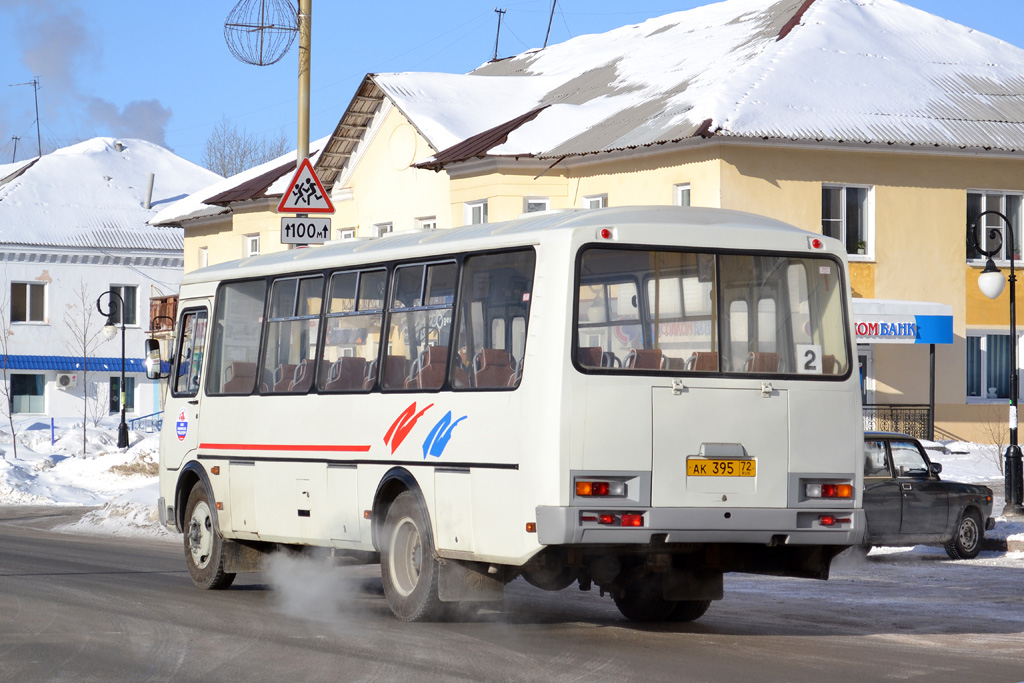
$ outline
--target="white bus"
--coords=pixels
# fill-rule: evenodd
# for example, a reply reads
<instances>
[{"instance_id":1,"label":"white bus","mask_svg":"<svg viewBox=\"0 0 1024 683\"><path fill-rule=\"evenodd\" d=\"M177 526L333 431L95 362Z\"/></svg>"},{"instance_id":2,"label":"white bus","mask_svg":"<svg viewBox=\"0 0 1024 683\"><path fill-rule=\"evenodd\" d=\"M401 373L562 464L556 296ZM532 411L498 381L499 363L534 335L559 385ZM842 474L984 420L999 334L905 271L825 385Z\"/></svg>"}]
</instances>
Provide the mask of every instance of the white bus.
<instances>
[{"instance_id":1,"label":"white bus","mask_svg":"<svg viewBox=\"0 0 1024 683\"><path fill-rule=\"evenodd\" d=\"M312 550L380 563L387 604L403 620L433 619L460 603L501 600L505 584L518 576L544 590L596 586L611 595L622 614L633 620L695 620L723 593L723 572L746 572L826 579L833 556L863 537L861 391L853 362L847 265L841 243L756 215L711 209L628 207L540 215L511 222L348 241L254 257L194 271L183 278L161 448L159 506L162 523L184 535L184 554L193 582L201 588L222 588L274 550Z\"/></svg>"}]
</instances>

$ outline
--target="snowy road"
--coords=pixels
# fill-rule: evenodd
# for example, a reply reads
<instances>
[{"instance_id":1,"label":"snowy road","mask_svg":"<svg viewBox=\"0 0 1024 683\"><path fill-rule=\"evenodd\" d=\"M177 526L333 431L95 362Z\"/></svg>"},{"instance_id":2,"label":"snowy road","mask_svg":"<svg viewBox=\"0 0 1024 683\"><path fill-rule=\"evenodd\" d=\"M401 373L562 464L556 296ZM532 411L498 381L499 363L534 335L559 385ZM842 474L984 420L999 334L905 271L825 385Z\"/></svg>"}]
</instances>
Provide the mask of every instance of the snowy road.
<instances>
[{"instance_id":1,"label":"snowy road","mask_svg":"<svg viewBox=\"0 0 1024 683\"><path fill-rule=\"evenodd\" d=\"M1024 556L989 553L966 564L947 561L941 551L884 552L841 562L829 582L727 576L726 597L694 624L639 626L623 621L609 599L573 590L546 594L517 581L510 585L503 612L485 612L465 623L402 624L389 615L375 567L329 568L308 561L281 561L264 574L244 575L226 592L202 592L192 588L176 541L59 534L48 530L63 509L22 507L0 508L0 681L205 681L361 680L584 681L1020 681L1024 678Z\"/></svg>"}]
</instances>

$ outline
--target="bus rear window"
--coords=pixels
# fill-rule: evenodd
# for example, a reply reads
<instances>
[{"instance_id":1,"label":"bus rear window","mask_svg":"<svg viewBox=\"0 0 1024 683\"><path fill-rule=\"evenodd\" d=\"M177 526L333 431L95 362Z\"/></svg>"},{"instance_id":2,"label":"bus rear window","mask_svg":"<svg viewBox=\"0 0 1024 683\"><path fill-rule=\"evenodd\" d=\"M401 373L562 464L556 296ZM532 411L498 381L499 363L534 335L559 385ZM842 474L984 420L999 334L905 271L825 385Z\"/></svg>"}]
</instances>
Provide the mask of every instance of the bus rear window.
<instances>
[{"instance_id":1,"label":"bus rear window","mask_svg":"<svg viewBox=\"0 0 1024 683\"><path fill-rule=\"evenodd\" d=\"M577 294L576 361L581 367L626 372L678 372L845 375L850 368L839 263L828 258L809 258L775 254L718 254L687 251L658 251L593 248L582 253Z\"/></svg>"}]
</instances>

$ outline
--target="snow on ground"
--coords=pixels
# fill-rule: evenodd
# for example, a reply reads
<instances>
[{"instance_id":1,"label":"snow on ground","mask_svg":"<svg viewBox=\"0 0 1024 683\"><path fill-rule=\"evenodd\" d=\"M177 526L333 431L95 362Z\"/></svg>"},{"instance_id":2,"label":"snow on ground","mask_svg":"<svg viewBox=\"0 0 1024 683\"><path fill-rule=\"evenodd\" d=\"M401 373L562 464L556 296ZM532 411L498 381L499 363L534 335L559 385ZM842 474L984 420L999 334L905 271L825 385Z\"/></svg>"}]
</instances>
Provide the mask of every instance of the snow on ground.
<instances>
[{"instance_id":1,"label":"snow on ground","mask_svg":"<svg viewBox=\"0 0 1024 683\"><path fill-rule=\"evenodd\" d=\"M52 430L49 421L22 418L15 421L18 445L15 457L9 424L0 423L0 505L57 505L94 507L77 522L64 528L68 531L136 536L172 536L159 524L156 502L158 495L157 471L159 444L157 433L130 432L129 449L122 452L116 447L118 416L103 419L98 427L88 424L84 449L82 421L57 420ZM942 478L951 480L987 484L994 492L994 514L999 515L1003 506L1003 480L997 464L1003 458L996 447L960 442L924 442L930 458L943 466ZM999 517L995 529L986 536L1024 542L1024 522ZM871 553L945 553L941 548L875 549ZM1004 553L1009 558L1024 561L1024 553Z\"/></svg>"}]
</instances>

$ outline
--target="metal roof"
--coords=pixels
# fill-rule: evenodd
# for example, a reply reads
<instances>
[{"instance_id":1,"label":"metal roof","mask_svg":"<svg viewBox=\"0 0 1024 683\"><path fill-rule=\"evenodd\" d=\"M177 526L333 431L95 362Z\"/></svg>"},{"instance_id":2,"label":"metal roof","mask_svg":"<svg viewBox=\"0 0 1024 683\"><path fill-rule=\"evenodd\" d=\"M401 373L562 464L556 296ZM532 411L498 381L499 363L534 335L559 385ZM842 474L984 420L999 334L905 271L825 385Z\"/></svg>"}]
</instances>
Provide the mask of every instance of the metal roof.
<instances>
[{"instance_id":1,"label":"metal roof","mask_svg":"<svg viewBox=\"0 0 1024 683\"><path fill-rule=\"evenodd\" d=\"M61 372L81 372L83 368L83 358L72 356L51 356L13 355L0 355L0 368L5 367L9 370L51 370ZM85 370L89 372L120 372L122 365L120 357L90 357L86 359ZM125 371L132 373L145 373L144 358L126 358Z\"/></svg>"}]
</instances>

